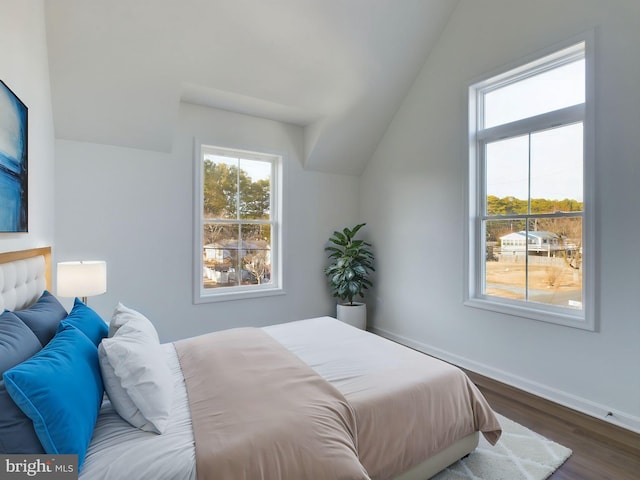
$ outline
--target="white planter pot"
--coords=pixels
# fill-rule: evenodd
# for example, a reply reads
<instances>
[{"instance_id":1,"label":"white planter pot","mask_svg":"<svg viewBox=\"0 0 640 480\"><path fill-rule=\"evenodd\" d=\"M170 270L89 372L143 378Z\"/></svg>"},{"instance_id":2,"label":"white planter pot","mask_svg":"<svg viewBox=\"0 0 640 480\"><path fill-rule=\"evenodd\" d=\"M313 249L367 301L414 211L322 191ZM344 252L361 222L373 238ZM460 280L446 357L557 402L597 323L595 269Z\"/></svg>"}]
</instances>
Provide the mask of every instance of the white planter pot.
<instances>
[{"instance_id":1,"label":"white planter pot","mask_svg":"<svg viewBox=\"0 0 640 480\"><path fill-rule=\"evenodd\" d=\"M347 304L337 304L337 316L338 320L363 330L366 330L366 304L362 303L354 302L353 305Z\"/></svg>"}]
</instances>

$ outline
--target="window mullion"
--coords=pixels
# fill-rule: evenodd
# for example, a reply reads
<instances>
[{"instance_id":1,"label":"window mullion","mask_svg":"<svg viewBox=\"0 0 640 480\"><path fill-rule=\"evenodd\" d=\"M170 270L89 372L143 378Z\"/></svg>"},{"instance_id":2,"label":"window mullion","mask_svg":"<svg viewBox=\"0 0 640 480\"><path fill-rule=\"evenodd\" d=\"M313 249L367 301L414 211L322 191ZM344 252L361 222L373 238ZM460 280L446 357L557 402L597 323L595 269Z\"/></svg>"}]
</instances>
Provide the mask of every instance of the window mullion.
<instances>
[{"instance_id":1,"label":"window mullion","mask_svg":"<svg viewBox=\"0 0 640 480\"><path fill-rule=\"evenodd\" d=\"M531 215L531 172L531 132L528 135L528 148L527 171L527 215Z\"/></svg>"},{"instance_id":2,"label":"window mullion","mask_svg":"<svg viewBox=\"0 0 640 480\"><path fill-rule=\"evenodd\" d=\"M528 302L529 300L529 240L529 220L527 219L525 223L525 301Z\"/></svg>"},{"instance_id":3,"label":"window mullion","mask_svg":"<svg viewBox=\"0 0 640 480\"><path fill-rule=\"evenodd\" d=\"M486 141L478 141L478 157L477 162L478 182L476 190L476 198L475 203L477 207L475 214L477 219L475 228L476 236L474 239L475 245L481 246L480 250L475 253L476 262L475 271L481 273L475 277L475 292L484 294L486 291L486 262L481 250L486 250L486 223L483 218L487 216L488 209L486 202L487 198L486 171ZM482 108L479 108L478 115L482 114ZM477 102L482 106L484 102Z\"/></svg>"},{"instance_id":4,"label":"window mullion","mask_svg":"<svg viewBox=\"0 0 640 480\"><path fill-rule=\"evenodd\" d=\"M202 223L210 223L233 224L242 223L246 225L269 225L274 224L274 220L250 219L242 220L207 217L202 219Z\"/></svg>"},{"instance_id":5,"label":"window mullion","mask_svg":"<svg viewBox=\"0 0 640 480\"><path fill-rule=\"evenodd\" d=\"M242 262L241 258L242 254L242 225L240 219L240 207L241 203L240 198L241 193L240 176L240 172L241 162L240 158L237 158L236 185L237 190L236 197L236 218L238 227L237 232L237 250L236 248L237 255L235 269L236 267L236 286L240 286L242 282Z\"/></svg>"},{"instance_id":6,"label":"window mullion","mask_svg":"<svg viewBox=\"0 0 640 480\"><path fill-rule=\"evenodd\" d=\"M240 218L240 192L241 194L240 187L240 157L235 160L237 161L236 182L236 218L239 222Z\"/></svg>"},{"instance_id":7,"label":"window mullion","mask_svg":"<svg viewBox=\"0 0 640 480\"><path fill-rule=\"evenodd\" d=\"M549 112L504 124L481 130L477 132L477 140L488 143L502 139L544 130L563 125L567 125L580 122L584 120L585 112L585 103Z\"/></svg>"},{"instance_id":8,"label":"window mullion","mask_svg":"<svg viewBox=\"0 0 640 480\"><path fill-rule=\"evenodd\" d=\"M540 219L549 218L581 217L585 216L583 211L572 211L570 212L540 213L522 214L515 214L493 215L480 215L481 220L522 220L528 218L542 218Z\"/></svg>"},{"instance_id":9,"label":"window mullion","mask_svg":"<svg viewBox=\"0 0 640 480\"><path fill-rule=\"evenodd\" d=\"M236 284L237 286L241 285L242 281L242 248L243 244L242 239L242 224L238 221L238 240L237 247L236 270Z\"/></svg>"},{"instance_id":10,"label":"window mullion","mask_svg":"<svg viewBox=\"0 0 640 480\"><path fill-rule=\"evenodd\" d=\"M529 259L529 236L531 208L531 133L529 133L527 137L528 144L527 147L527 153L528 157L527 162L527 217L525 223L525 301L529 301L529 283L530 278Z\"/></svg>"}]
</instances>

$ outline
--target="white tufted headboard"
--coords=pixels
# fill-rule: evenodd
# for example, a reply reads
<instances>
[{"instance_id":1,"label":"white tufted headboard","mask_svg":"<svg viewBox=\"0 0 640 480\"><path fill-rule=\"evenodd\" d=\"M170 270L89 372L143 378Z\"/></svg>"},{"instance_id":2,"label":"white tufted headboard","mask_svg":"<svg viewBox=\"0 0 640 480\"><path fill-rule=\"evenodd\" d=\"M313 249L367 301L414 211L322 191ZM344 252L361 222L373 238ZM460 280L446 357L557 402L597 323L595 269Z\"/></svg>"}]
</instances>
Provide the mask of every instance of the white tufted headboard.
<instances>
[{"instance_id":1,"label":"white tufted headboard","mask_svg":"<svg viewBox=\"0 0 640 480\"><path fill-rule=\"evenodd\" d=\"M51 289L51 247L44 247L14 252L0 253L0 313L4 310L18 310L28 307L37 300L45 289Z\"/></svg>"}]
</instances>

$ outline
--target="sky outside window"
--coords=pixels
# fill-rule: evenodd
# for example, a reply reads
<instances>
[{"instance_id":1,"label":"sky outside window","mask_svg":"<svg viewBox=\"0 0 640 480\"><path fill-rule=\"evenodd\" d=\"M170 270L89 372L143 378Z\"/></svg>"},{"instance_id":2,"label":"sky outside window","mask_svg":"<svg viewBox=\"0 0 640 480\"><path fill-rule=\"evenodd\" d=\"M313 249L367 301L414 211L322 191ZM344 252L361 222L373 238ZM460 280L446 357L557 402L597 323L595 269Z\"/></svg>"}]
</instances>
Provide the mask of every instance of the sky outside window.
<instances>
[{"instance_id":1,"label":"sky outside window","mask_svg":"<svg viewBox=\"0 0 640 480\"><path fill-rule=\"evenodd\" d=\"M585 60L581 59L562 66L524 79L489 92L484 94L484 129L567 107L585 103Z\"/></svg>"}]
</instances>

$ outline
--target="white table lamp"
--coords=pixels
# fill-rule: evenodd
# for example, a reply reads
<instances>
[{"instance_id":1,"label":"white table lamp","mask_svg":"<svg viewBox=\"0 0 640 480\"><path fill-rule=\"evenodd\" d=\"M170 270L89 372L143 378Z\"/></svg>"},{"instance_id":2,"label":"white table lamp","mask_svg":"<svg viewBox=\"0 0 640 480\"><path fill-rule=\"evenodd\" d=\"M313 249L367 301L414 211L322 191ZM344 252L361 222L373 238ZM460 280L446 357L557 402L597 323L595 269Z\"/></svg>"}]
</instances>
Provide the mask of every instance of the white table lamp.
<instances>
[{"instance_id":1,"label":"white table lamp","mask_svg":"<svg viewBox=\"0 0 640 480\"><path fill-rule=\"evenodd\" d=\"M106 292L106 261L72 261L70 262L59 262L57 265L57 295L63 297L79 297L86 305L88 296L100 295Z\"/></svg>"}]
</instances>

